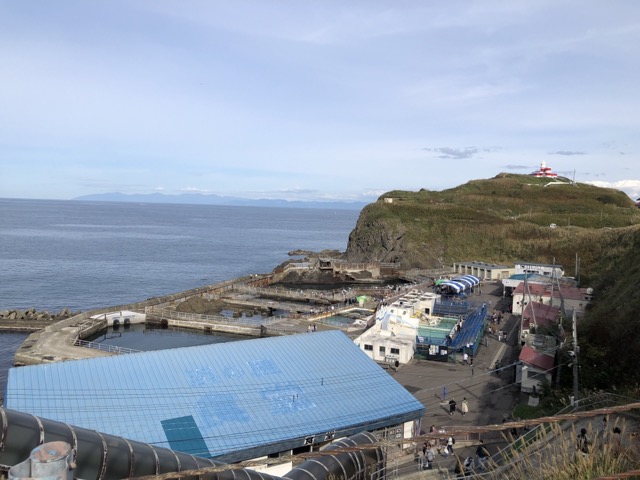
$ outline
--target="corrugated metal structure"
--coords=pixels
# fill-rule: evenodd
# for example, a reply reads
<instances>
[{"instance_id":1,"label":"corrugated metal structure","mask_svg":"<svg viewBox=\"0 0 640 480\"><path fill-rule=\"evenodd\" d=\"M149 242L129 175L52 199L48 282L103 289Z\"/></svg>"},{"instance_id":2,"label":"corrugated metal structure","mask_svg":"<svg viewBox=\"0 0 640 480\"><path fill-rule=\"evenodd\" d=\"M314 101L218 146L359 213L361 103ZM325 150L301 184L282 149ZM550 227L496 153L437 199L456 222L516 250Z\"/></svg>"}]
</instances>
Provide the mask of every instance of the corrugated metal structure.
<instances>
[{"instance_id":1,"label":"corrugated metal structure","mask_svg":"<svg viewBox=\"0 0 640 480\"><path fill-rule=\"evenodd\" d=\"M69 473L69 477L90 480L114 480L163 475L180 471L180 478L215 480L280 480L284 478L248 469L225 468L225 464L214 461L137 442L95 431L89 430L0 407L0 472L6 479L6 473L26 473L25 459L31 458L35 450L45 454L44 461L49 465L39 465L38 471L48 470L51 475L38 475L30 468L29 478L53 478L50 455L70 451L73 461L66 465L74 471ZM338 477L353 480L379 480L385 477L386 457L381 447L357 449L353 447L372 446L378 439L371 433L360 433L329 445L321 456L304 461L284 476L289 480L325 480ZM25 478L22 474L13 478ZM343 447L351 450L341 451ZM53 445L58 447L52 452ZM185 472L192 472L186 477Z\"/></svg>"},{"instance_id":2,"label":"corrugated metal structure","mask_svg":"<svg viewBox=\"0 0 640 480\"><path fill-rule=\"evenodd\" d=\"M227 462L234 462L276 453L365 431L371 431L419 420L425 412L424 406L366 355L341 331L329 331L125 355L13 368L9 372L5 402L7 408L201 457Z\"/></svg>"}]
</instances>

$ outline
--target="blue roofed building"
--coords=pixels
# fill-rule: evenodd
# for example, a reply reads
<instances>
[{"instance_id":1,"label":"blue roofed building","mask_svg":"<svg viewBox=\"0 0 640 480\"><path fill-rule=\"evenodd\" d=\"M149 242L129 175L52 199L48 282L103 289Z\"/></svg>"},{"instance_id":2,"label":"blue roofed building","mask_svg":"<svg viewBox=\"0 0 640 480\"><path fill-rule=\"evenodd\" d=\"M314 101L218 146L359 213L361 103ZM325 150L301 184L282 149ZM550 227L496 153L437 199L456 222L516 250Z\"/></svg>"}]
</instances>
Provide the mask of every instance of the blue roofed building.
<instances>
[{"instance_id":1,"label":"blue roofed building","mask_svg":"<svg viewBox=\"0 0 640 480\"><path fill-rule=\"evenodd\" d=\"M12 368L9 372L4 407L73 425L229 463L287 453L314 450L332 440L365 431L377 431L386 436L407 438L420 433L420 420L425 412L424 406L340 331L327 331L191 347Z\"/></svg>"}]
</instances>

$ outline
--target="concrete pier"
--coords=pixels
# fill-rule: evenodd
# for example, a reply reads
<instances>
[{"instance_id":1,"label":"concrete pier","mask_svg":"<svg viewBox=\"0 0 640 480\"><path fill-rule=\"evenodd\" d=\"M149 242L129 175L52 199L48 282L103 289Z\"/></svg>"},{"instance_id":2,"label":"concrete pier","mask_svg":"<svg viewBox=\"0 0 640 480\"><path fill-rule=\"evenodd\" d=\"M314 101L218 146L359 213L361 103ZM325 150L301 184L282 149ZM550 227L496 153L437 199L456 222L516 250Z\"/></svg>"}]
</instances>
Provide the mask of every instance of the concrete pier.
<instances>
[{"instance_id":1,"label":"concrete pier","mask_svg":"<svg viewBox=\"0 0 640 480\"><path fill-rule=\"evenodd\" d=\"M346 304L347 292L272 288L267 287L273 279L270 275L252 275L167 296L149 299L135 304L111 307L82 313L61 321L50 324L31 334L17 350L14 359L14 365L19 366L112 355L119 352L94 349L80 346L82 340L107 327L106 313L126 310L146 315L147 321L169 327L190 328L209 333L214 332L260 336L288 335L307 332L310 324L315 324L318 329L341 329L348 335L355 337L365 328L335 326L326 320L354 307ZM221 315L208 315L181 312L175 308L192 297L221 301L229 305L267 312L278 310L287 311L287 315L276 317L264 317L260 323L250 323Z\"/></svg>"}]
</instances>

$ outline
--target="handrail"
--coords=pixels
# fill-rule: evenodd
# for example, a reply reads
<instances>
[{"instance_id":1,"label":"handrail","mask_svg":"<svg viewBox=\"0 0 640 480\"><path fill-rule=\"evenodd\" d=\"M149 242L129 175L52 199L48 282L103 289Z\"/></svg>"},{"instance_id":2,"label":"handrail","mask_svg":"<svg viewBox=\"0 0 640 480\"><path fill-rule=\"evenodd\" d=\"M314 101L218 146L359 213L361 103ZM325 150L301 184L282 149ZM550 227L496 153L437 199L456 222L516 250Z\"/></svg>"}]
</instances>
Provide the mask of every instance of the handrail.
<instances>
[{"instance_id":1,"label":"handrail","mask_svg":"<svg viewBox=\"0 0 640 480\"><path fill-rule=\"evenodd\" d=\"M234 318L230 318L222 315L200 314L176 311L178 310L165 307L150 306L145 309L145 314L152 314L172 319L188 321L213 323L227 325L240 325L251 326L268 325L276 322L279 320L289 318L284 316L262 317L258 320L250 317Z\"/></svg>"},{"instance_id":2,"label":"handrail","mask_svg":"<svg viewBox=\"0 0 640 480\"><path fill-rule=\"evenodd\" d=\"M83 340L76 340L74 345L77 346L94 349L111 353L122 354L140 353L142 351L123 347L109 345L96 342L87 341Z\"/></svg>"}]
</instances>

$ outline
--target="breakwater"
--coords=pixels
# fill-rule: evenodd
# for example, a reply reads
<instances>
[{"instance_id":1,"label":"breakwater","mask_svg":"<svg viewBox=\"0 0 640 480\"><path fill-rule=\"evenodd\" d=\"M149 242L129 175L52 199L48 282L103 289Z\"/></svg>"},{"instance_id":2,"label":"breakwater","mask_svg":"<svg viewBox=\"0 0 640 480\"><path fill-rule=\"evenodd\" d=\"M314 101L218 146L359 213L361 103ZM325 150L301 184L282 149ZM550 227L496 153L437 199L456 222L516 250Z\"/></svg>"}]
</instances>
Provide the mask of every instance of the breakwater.
<instances>
[{"instance_id":1,"label":"breakwater","mask_svg":"<svg viewBox=\"0 0 640 480\"><path fill-rule=\"evenodd\" d=\"M0 330L9 331L21 331L30 332L39 330L49 325L74 316L78 314L71 311L67 308L64 308L57 313L53 313L46 311L37 311L36 309L18 310L6 310L0 311Z\"/></svg>"},{"instance_id":2,"label":"breakwater","mask_svg":"<svg viewBox=\"0 0 640 480\"><path fill-rule=\"evenodd\" d=\"M219 332L257 336L288 335L307 331L311 322L317 323L319 328L340 329L353 336L363 331L366 325L351 326L347 325L339 327L324 322L327 316L340 314L344 310L354 309L348 298L357 292L343 290L333 291L298 290L292 294L290 290L283 290L278 294L276 289L267 288L279 278L273 274L255 274L166 296L149 299L133 304L110 307L81 313L47 325L29 336L16 352L13 363L17 366L56 362L68 360L110 355L115 353L81 346L82 340L107 327L106 313L126 310L144 314L147 322L173 327L197 329L206 332ZM224 316L180 312L179 307L195 298L206 301L245 305L273 312L276 306L280 309L288 305L289 309L285 315L262 318L257 322ZM382 288L371 287L378 298L388 293ZM296 297L296 302L288 303L275 300L274 296L281 296L289 302L292 296ZM271 296L265 295L265 289L271 292Z\"/></svg>"}]
</instances>

